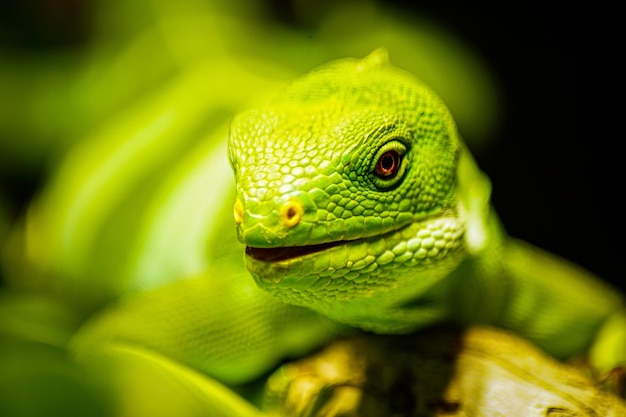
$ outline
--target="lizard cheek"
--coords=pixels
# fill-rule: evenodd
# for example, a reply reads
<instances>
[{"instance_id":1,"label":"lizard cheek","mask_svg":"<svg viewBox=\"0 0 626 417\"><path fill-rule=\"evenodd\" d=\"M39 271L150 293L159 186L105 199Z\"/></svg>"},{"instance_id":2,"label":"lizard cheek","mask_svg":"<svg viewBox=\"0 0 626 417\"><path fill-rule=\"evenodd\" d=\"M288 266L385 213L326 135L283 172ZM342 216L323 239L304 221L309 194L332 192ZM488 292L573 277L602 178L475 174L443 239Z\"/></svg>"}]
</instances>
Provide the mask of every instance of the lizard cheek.
<instances>
[{"instance_id":1,"label":"lizard cheek","mask_svg":"<svg viewBox=\"0 0 626 417\"><path fill-rule=\"evenodd\" d=\"M304 209L301 202L294 198L293 198L282 204L279 210L279 217L280 221L284 226L289 227L293 227L297 225L300 221L304 212Z\"/></svg>"}]
</instances>

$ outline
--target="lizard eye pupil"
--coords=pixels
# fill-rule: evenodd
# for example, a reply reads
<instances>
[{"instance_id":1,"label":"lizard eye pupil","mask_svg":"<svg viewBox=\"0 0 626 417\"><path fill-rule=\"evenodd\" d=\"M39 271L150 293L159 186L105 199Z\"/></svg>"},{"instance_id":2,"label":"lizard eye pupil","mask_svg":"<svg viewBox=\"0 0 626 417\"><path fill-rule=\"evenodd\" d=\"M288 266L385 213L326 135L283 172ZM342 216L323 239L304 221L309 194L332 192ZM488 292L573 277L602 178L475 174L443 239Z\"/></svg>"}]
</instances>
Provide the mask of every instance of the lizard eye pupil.
<instances>
[{"instance_id":1,"label":"lizard eye pupil","mask_svg":"<svg viewBox=\"0 0 626 417\"><path fill-rule=\"evenodd\" d=\"M381 155L377 162L374 170L376 175L382 178L388 178L393 176L397 173L400 166L401 159L399 153L394 150L390 150Z\"/></svg>"},{"instance_id":2,"label":"lizard eye pupil","mask_svg":"<svg viewBox=\"0 0 626 417\"><path fill-rule=\"evenodd\" d=\"M393 138L381 146L370 161L370 179L374 188L380 191L393 189L400 184L406 171L410 159L405 159L408 155L408 147L404 142L397 138Z\"/></svg>"}]
</instances>

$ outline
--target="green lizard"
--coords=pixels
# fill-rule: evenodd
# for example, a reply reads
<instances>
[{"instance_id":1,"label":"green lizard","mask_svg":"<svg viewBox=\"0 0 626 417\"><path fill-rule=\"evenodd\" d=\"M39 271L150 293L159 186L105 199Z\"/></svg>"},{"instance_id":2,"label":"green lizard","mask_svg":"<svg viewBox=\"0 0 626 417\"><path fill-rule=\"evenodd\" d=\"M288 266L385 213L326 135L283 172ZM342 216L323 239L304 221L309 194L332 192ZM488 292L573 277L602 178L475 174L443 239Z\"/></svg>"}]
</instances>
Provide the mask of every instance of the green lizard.
<instances>
[{"instance_id":1,"label":"green lizard","mask_svg":"<svg viewBox=\"0 0 626 417\"><path fill-rule=\"evenodd\" d=\"M362 60L342 60L323 67L295 82L266 107L245 112L233 121L228 149L238 188L234 212L239 240L246 245L245 265L261 288L287 303L305 306L339 322L377 333L406 333L444 320L464 324L486 323L513 330L561 360L590 351L592 364L605 371L626 361L626 317L623 301L617 292L576 267L506 235L490 205L490 184L458 137L452 117L439 98L410 75L389 65L385 52L379 50Z\"/></svg>"},{"instance_id":2,"label":"green lizard","mask_svg":"<svg viewBox=\"0 0 626 417\"><path fill-rule=\"evenodd\" d=\"M560 360L589 353L592 363L603 372L626 363L626 315L620 295L587 272L506 235L490 205L490 185L460 140L451 115L438 97L411 75L390 65L385 52L379 49L366 58L335 61L299 79L265 106L242 113L233 120L227 150L235 181L229 175L225 144L215 147L213 137L194 148L146 203L142 193L128 193L142 203L130 211L124 201L108 221L97 217L116 202L99 191L103 182L122 195L142 169L149 171L154 158L167 156L157 145L179 145L181 133L205 112L190 105L185 94L166 95L165 104L178 97L185 110L179 124L168 125L170 113L158 117L146 134L145 120L134 121L139 133L112 150L95 171L102 175L80 176L67 167L48 196L31 211L28 240L33 255L50 253L39 249L39 239L50 239L50 248L69 246L67 258L85 264L74 280L59 284L80 295L75 300L90 294L73 287L115 289L119 298L88 318L72 336L69 348L76 361L109 378L123 415L183 415L258 416L259 411L230 390L273 371L283 358L299 358L338 335L357 329L393 335L410 333L437 323L488 324L515 331ZM129 242L115 242L114 250L135 255L110 264L120 272L106 281L90 282L91 269L117 254L91 242L90 237L114 227L125 229L132 224ZM109 133L75 154L75 166L91 165L117 135ZM197 258L181 256L206 244L204 272L197 272ZM109 162L129 157L129 145L147 165ZM103 198L96 204L82 194L92 192ZM80 185L68 192L67 181L79 181ZM228 207L219 208L214 201L228 201ZM132 130L123 124L112 132Z\"/></svg>"}]
</instances>

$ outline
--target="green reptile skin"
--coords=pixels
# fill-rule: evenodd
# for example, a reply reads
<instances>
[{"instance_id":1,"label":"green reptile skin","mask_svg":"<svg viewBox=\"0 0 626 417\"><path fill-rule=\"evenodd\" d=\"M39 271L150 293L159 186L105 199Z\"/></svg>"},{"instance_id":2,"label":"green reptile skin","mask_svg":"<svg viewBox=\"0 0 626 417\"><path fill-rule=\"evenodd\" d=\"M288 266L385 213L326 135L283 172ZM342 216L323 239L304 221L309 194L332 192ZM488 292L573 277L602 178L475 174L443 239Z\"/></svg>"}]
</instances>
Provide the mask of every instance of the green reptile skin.
<instances>
[{"instance_id":1,"label":"green reptile skin","mask_svg":"<svg viewBox=\"0 0 626 417\"><path fill-rule=\"evenodd\" d=\"M490 185L460 141L452 118L439 98L410 75L389 65L384 51L376 51L364 59L333 62L299 79L267 106L240 114L232 123L229 151L237 185L237 198L234 209L239 240L247 245L245 264L259 286L282 301L307 307L344 324L380 333L403 333L442 321L495 324L516 331L559 358L583 353L592 346L596 334L613 314L616 322L624 322L623 302L615 292L586 273L532 247L507 237L489 205ZM595 363L604 368L626 361L626 332L613 323L618 335L613 342L612 353L596 352Z\"/></svg>"},{"instance_id":2,"label":"green reptile skin","mask_svg":"<svg viewBox=\"0 0 626 417\"><path fill-rule=\"evenodd\" d=\"M93 171L88 175L61 174L51 191L33 209L27 238L33 259L47 253L71 273L67 281L53 282L55 288L69 288L67 299L83 301L87 294L106 295L106 307L81 322L68 345L76 361L109 377L125 412L118 415L255 416L259 412L229 389L271 373L286 358L300 358L340 334L362 329L385 334L409 333L437 323L488 324L512 330L561 360L589 353L593 364L603 372L626 362L626 315L620 294L586 271L506 235L490 205L490 184L460 139L453 120L444 103L413 76L392 66L381 49L362 59L346 59L330 63L294 82L266 105L241 113L232 121L227 150L220 129L196 145L199 119L206 125L206 110L187 100L202 76L166 91L160 101L186 110L170 120L145 105L130 121L110 127L92 147L88 144L68 162ZM106 237L127 232L129 237L105 251ZM89 209L95 196L101 197L93 214ZM128 211L126 199L142 203ZM116 200L99 190L114 189ZM69 180L80 184L66 192ZM109 164L120 158L129 163ZM153 406L152 397L163 400Z\"/></svg>"}]
</instances>

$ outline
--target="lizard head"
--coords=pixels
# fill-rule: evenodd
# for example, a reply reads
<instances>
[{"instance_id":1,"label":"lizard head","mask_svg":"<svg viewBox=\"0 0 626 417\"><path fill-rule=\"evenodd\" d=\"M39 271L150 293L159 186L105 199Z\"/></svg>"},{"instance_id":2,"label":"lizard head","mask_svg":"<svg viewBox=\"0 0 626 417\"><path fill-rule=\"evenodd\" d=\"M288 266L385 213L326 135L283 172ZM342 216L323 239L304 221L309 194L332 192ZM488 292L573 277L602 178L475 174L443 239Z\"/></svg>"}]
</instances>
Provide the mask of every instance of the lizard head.
<instances>
[{"instance_id":1,"label":"lizard head","mask_svg":"<svg viewBox=\"0 0 626 417\"><path fill-rule=\"evenodd\" d=\"M237 186L234 214L239 241L246 245L245 265L261 287L287 302L312 308L339 321L373 330L400 331L406 327L407 306L432 288L460 263L464 252L464 223L458 207L457 168L461 146L453 120L441 100L425 86L407 73L390 65L384 51L378 50L363 59L345 59L329 63L297 80L264 107L246 111L233 119L229 141L229 155ZM382 314L390 322L383 323Z\"/></svg>"}]
</instances>

